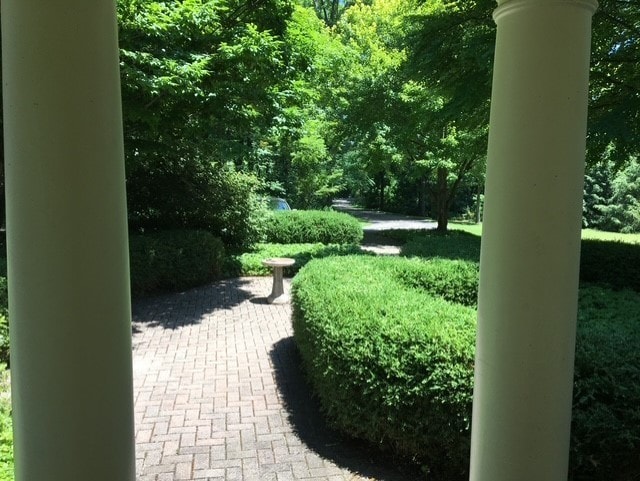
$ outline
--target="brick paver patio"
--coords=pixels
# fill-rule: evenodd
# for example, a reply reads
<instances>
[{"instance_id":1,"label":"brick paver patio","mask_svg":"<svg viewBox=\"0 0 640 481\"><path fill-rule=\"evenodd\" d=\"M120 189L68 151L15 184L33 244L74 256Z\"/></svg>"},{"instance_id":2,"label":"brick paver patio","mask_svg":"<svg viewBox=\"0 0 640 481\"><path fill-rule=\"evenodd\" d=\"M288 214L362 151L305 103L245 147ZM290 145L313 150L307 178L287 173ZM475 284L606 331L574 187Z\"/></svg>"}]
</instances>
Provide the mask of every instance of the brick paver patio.
<instances>
[{"instance_id":1,"label":"brick paver patio","mask_svg":"<svg viewBox=\"0 0 640 481\"><path fill-rule=\"evenodd\" d=\"M343 440L324 426L299 370L299 361L291 336L290 305L268 305L265 300L271 289L271 278L244 278L224 281L183 293L139 301L134 304L134 325L133 344L137 471L139 481L199 480L218 481L282 481L297 480L320 481L373 480L396 481L412 478L391 468L378 466L366 451Z\"/></svg>"}]
</instances>

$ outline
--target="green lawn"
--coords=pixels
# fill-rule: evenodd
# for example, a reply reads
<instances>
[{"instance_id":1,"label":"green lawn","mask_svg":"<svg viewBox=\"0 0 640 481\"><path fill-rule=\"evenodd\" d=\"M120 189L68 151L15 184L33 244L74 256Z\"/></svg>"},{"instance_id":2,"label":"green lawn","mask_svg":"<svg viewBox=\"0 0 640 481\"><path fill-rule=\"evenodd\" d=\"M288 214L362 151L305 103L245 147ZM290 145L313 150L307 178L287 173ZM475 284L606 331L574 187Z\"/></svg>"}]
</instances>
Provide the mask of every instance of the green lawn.
<instances>
[{"instance_id":1,"label":"green lawn","mask_svg":"<svg viewBox=\"0 0 640 481\"><path fill-rule=\"evenodd\" d=\"M601 231L590 229L582 229L582 239L588 239L610 241L617 241L627 243L632 243L636 244L640 243L640 234L627 234ZM482 232L482 224L450 223L448 224L450 230L461 230L476 235L481 236Z\"/></svg>"}]
</instances>

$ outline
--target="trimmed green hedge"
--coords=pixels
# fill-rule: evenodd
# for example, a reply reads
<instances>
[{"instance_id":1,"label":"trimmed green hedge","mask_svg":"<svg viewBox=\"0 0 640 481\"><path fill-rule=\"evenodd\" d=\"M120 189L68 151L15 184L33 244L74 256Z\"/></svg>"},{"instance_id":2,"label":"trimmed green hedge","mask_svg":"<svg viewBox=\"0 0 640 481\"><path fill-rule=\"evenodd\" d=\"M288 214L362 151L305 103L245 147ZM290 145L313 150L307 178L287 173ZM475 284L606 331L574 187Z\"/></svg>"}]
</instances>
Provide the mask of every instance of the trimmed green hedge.
<instances>
[{"instance_id":1,"label":"trimmed green hedge","mask_svg":"<svg viewBox=\"0 0 640 481\"><path fill-rule=\"evenodd\" d=\"M459 259L479 262L481 241L480 237L461 231L452 230L445 233L440 233L435 230L424 230L413 235L401 249L401 255L409 257L421 257L428 258L437 257L449 259Z\"/></svg>"},{"instance_id":2,"label":"trimmed green hedge","mask_svg":"<svg viewBox=\"0 0 640 481\"><path fill-rule=\"evenodd\" d=\"M582 286L580 293L574 384L571 466L575 480L636 480L640 469L640 348L640 294L630 291L614 291L598 286ZM633 473L633 476L626 477L623 473Z\"/></svg>"},{"instance_id":3,"label":"trimmed green hedge","mask_svg":"<svg viewBox=\"0 0 640 481\"><path fill-rule=\"evenodd\" d=\"M221 240L206 231L196 231L182 230L180 231L162 231L131 235L129 240L130 244L131 285L133 295L142 295L156 292L181 290L214 280L222 276L225 258L224 247Z\"/></svg>"},{"instance_id":4,"label":"trimmed green hedge","mask_svg":"<svg viewBox=\"0 0 640 481\"><path fill-rule=\"evenodd\" d=\"M419 262L427 269L435 265L446 271L446 261L428 262L385 257L369 258L351 256L311 261L294 279L292 288L294 308L293 318L294 334L306 370L328 418L341 430L419 460L434 474L444 479L457 479L465 472L468 457L474 353L475 310L451 303L406 284L404 279L413 278ZM443 280L441 287L445 292L454 289Z\"/></svg>"},{"instance_id":5,"label":"trimmed green hedge","mask_svg":"<svg viewBox=\"0 0 640 481\"><path fill-rule=\"evenodd\" d=\"M302 211L295 210L291 211L276 211L268 218L264 225L266 242L271 243L291 244L306 243L341 244L359 244L363 237L363 231L360 222L348 214L332 211L320 211L316 210Z\"/></svg>"},{"instance_id":6,"label":"trimmed green hedge","mask_svg":"<svg viewBox=\"0 0 640 481\"><path fill-rule=\"evenodd\" d=\"M244 276L270 276L272 269L263 265L262 261L267 258L276 257L286 257L295 259L295 265L284 268L284 275L290 278L312 259L333 256L356 255L374 255L370 252L362 251L358 245L346 244L330 244L314 243L312 244L259 244L251 251L235 257L235 265L229 268L229 274Z\"/></svg>"},{"instance_id":7,"label":"trimmed green hedge","mask_svg":"<svg viewBox=\"0 0 640 481\"><path fill-rule=\"evenodd\" d=\"M413 259L409 262L403 262L397 274L399 279L407 286L416 287L451 302L471 307L477 307L479 275L479 267L478 263L468 261L443 259L435 257L426 263L419 259Z\"/></svg>"},{"instance_id":8,"label":"trimmed green hedge","mask_svg":"<svg viewBox=\"0 0 640 481\"><path fill-rule=\"evenodd\" d=\"M311 261L293 280L293 318L294 334L305 369L324 410L335 427L351 435L373 442L424 464L435 479L455 481L467 478L475 336L475 309L457 303L474 304L477 263L442 259L368 258L350 256ZM609 481L612 473L638 472L640 444L640 331L640 294L630 291L615 292L602 287L585 285L581 290L577 341L571 464L571 480Z\"/></svg>"},{"instance_id":9,"label":"trimmed green hedge","mask_svg":"<svg viewBox=\"0 0 640 481\"><path fill-rule=\"evenodd\" d=\"M617 289L630 289L640 292L640 262L640 244L633 244L621 242L585 239L581 244L580 278L581 282L602 284ZM444 234L433 231L426 230L421 232L415 230L401 249L401 255L409 257L460 259L478 262L480 257L480 237L461 231L452 230Z\"/></svg>"},{"instance_id":10,"label":"trimmed green hedge","mask_svg":"<svg viewBox=\"0 0 640 481\"><path fill-rule=\"evenodd\" d=\"M585 282L605 284L615 289L632 289L636 292L640 292L640 245L613 241L589 240L583 240L581 246L580 279Z\"/></svg>"}]
</instances>

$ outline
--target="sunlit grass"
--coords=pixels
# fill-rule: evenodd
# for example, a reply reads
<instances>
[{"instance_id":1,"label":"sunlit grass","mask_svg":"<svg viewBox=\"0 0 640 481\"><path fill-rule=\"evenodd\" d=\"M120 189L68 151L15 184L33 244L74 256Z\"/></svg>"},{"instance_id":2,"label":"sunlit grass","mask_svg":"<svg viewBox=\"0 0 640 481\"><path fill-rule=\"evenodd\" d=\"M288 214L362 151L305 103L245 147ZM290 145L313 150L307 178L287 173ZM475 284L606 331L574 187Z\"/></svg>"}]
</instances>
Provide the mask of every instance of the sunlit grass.
<instances>
[{"instance_id":1,"label":"sunlit grass","mask_svg":"<svg viewBox=\"0 0 640 481\"><path fill-rule=\"evenodd\" d=\"M459 230L467 232L474 235L481 236L482 234L482 224L459 223L451 222L448 225L448 229L453 230Z\"/></svg>"},{"instance_id":2,"label":"sunlit grass","mask_svg":"<svg viewBox=\"0 0 640 481\"><path fill-rule=\"evenodd\" d=\"M593 229L582 229L582 239L588 239L608 241L615 241L627 243L633 243L637 244L640 243L640 234L627 234L601 231ZM478 236L482 236L482 224L453 223L449 223L448 226L450 230L461 230Z\"/></svg>"},{"instance_id":3,"label":"sunlit grass","mask_svg":"<svg viewBox=\"0 0 640 481\"><path fill-rule=\"evenodd\" d=\"M627 234L610 232L600 231L592 229L582 229L582 239L589 239L609 241L617 241L627 243L640 243L640 234Z\"/></svg>"}]
</instances>

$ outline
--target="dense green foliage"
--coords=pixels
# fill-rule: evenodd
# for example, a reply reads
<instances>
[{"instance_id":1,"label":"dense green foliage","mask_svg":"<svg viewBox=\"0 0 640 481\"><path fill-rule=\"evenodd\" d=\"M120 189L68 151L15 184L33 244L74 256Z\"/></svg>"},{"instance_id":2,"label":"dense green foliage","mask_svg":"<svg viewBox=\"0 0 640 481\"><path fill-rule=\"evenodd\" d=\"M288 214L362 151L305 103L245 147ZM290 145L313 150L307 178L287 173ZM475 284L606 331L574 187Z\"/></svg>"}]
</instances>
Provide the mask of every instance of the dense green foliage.
<instances>
[{"instance_id":1,"label":"dense green foliage","mask_svg":"<svg viewBox=\"0 0 640 481\"><path fill-rule=\"evenodd\" d=\"M402 283L409 286L421 289L450 302L471 307L476 307L478 295L478 283L479 269L477 263L461 260L451 260L437 257L426 263L415 258L412 262L403 264L401 270L397 274Z\"/></svg>"},{"instance_id":2,"label":"dense green foliage","mask_svg":"<svg viewBox=\"0 0 640 481\"><path fill-rule=\"evenodd\" d=\"M637 267L640 263L640 244L612 241L588 239L583 239L581 243L580 276L581 282L601 284L616 289L631 289L640 293L640 273ZM472 261L478 264L480 257L480 237L465 232L453 230L442 236L435 230L414 231L401 249L401 255L409 257L456 259Z\"/></svg>"},{"instance_id":3,"label":"dense green foliage","mask_svg":"<svg viewBox=\"0 0 640 481\"><path fill-rule=\"evenodd\" d=\"M405 284L403 274L418 268L418 261L426 272L432 267L429 262L383 257L373 258L343 257L310 262L295 278L293 286L294 310L293 321L295 336L308 375L331 422L342 430L418 460L440 479L458 480L468 464L469 432L473 370L475 313L473 309L454 304ZM454 293L456 285L446 286L445 275L439 288ZM444 271L448 261L438 261L437 265ZM449 261L454 272L459 266Z\"/></svg>"},{"instance_id":4,"label":"dense green foliage","mask_svg":"<svg viewBox=\"0 0 640 481\"><path fill-rule=\"evenodd\" d=\"M208 229L231 247L246 246L257 240L253 212L258 207L253 193L263 185L251 173L256 171L253 166L261 151L260 142L270 133L280 89L279 80L286 70L282 42L292 7L286 0L267 0L252 4L232 0L159 2L150 0L123 0L118 3L118 8L127 181L130 225L135 229Z\"/></svg>"},{"instance_id":5,"label":"dense green foliage","mask_svg":"<svg viewBox=\"0 0 640 481\"><path fill-rule=\"evenodd\" d=\"M640 295L630 291L614 292L595 285L581 288L576 354L572 435L571 464L575 480L587 480L636 479L640 466L638 455L640 447L640 355L637 348L640 338Z\"/></svg>"},{"instance_id":6,"label":"dense green foliage","mask_svg":"<svg viewBox=\"0 0 640 481\"><path fill-rule=\"evenodd\" d=\"M225 255L224 247L221 241L208 232L204 231L162 231L130 236L131 287L133 295L142 295L162 291L175 291L195 286L221 277L223 272Z\"/></svg>"},{"instance_id":7,"label":"dense green foliage","mask_svg":"<svg viewBox=\"0 0 640 481\"><path fill-rule=\"evenodd\" d=\"M118 13L129 212L132 228L207 228L227 242L218 221L236 212L229 202L217 202L216 189L240 171L259 180L243 184L247 198L254 191L286 197L298 208L321 207L337 194L352 194L365 204L434 217L444 231L449 215L475 211L484 179L487 125L496 27L491 17L495 1L391 0L356 1L326 0L196 0L119 0ZM612 161L609 181L638 155L640 90L637 64L640 4L628 1L602 0L594 17L588 150L590 170L599 170L602 161ZM637 208L625 194L606 199L610 229L637 230ZM595 228L599 213L587 207L584 217ZM248 246L254 241L234 238L231 243ZM0 188L5 183L0 168Z\"/></svg>"},{"instance_id":8,"label":"dense green foliage","mask_svg":"<svg viewBox=\"0 0 640 481\"><path fill-rule=\"evenodd\" d=\"M475 314L473 308L446 301L443 297L473 306L477 292L477 267L475 263L460 260L343 257L310 262L293 281L294 333L309 378L330 421L341 430L406 455L426 465L435 479L451 481L466 479L471 409ZM638 473L637 452L640 446L640 355L636 347L640 340L640 294L630 291L615 292L596 285L585 285L581 288L577 341L571 453L571 480L609 481L613 473Z\"/></svg>"},{"instance_id":9,"label":"dense green foliage","mask_svg":"<svg viewBox=\"0 0 640 481\"><path fill-rule=\"evenodd\" d=\"M285 244L308 243L341 244L359 244L363 237L363 230L359 221L348 214L332 211L280 211L274 212L266 222L264 228L267 242Z\"/></svg>"},{"instance_id":10,"label":"dense green foliage","mask_svg":"<svg viewBox=\"0 0 640 481\"><path fill-rule=\"evenodd\" d=\"M640 244L631 244L620 242L616 242L592 240L583 240L581 250L580 275L581 281L603 284L618 289L631 289L640 293L640 273L637 267L640 262Z\"/></svg>"},{"instance_id":11,"label":"dense green foliage","mask_svg":"<svg viewBox=\"0 0 640 481\"><path fill-rule=\"evenodd\" d=\"M311 243L304 243L300 244L259 244L251 251L237 256L228 274L246 276L263 276L271 274L272 268L263 265L262 261L267 258L282 257L293 258L296 263L292 266L284 268L284 275L290 277L294 275L312 259L334 256L355 255L355 254L368 255L368 253L361 250L360 246L352 244L333 244Z\"/></svg>"},{"instance_id":12,"label":"dense green foliage","mask_svg":"<svg viewBox=\"0 0 640 481\"><path fill-rule=\"evenodd\" d=\"M586 226L607 231L627 233L640 232L640 163L636 157L631 157L626 166L616 171L614 164L611 160L605 160L588 170L585 179L585 191L583 223Z\"/></svg>"},{"instance_id":13,"label":"dense green foliage","mask_svg":"<svg viewBox=\"0 0 640 481\"><path fill-rule=\"evenodd\" d=\"M401 255L411 257L439 257L449 259L460 259L479 262L480 256L480 247L481 241L480 237L462 231L454 230L442 235L439 231L430 230L417 232L401 247Z\"/></svg>"}]
</instances>

